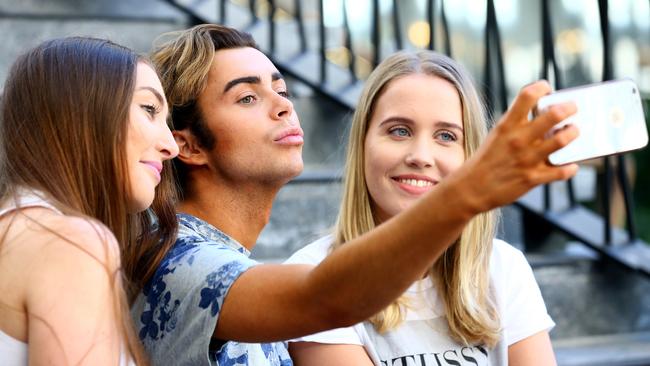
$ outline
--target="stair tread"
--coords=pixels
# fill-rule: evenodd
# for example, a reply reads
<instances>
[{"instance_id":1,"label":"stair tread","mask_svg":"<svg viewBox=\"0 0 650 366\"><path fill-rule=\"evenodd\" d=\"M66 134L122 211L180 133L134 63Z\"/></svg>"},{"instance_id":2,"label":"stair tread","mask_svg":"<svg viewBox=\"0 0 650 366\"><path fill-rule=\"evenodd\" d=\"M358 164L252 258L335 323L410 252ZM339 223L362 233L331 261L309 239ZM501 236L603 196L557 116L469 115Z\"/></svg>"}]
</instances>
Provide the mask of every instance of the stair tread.
<instances>
[{"instance_id":1,"label":"stair tread","mask_svg":"<svg viewBox=\"0 0 650 366\"><path fill-rule=\"evenodd\" d=\"M8 0L0 0L0 15L4 18L10 17L25 18L39 18L43 19L52 18L88 17L109 18L133 18L177 22L185 22L185 17L179 12L163 1L155 0L140 0L136 7L131 0L114 0L110 2L98 1L58 1L24 0L19 2Z\"/></svg>"},{"instance_id":2,"label":"stair tread","mask_svg":"<svg viewBox=\"0 0 650 366\"><path fill-rule=\"evenodd\" d=\"M563 366L594 365L633 365L650 364L650 332L640 332L638 333L630 333L590 336L572 338L557 340L553 340L553 346L559 365Z\"/></svg>"},{"instance_id":3,"label":"stair tread","mask_svg":"<svg viewBox=\"0 0 650 366\"><path fill-rule=\"evenodd\" d=\"M524 209L544 217L560 230L577 240L580 240L593 249L631 268L650 275L650 246L638 239L632 242L628 242L627 234L624 230L613 227L611 232L613 245L604 245L604 220L600 215L580 205L570 208L558 208L545 212L543 206L543 187L537 187L518 200L516 204Z\"/></svg>"}]
</instances>

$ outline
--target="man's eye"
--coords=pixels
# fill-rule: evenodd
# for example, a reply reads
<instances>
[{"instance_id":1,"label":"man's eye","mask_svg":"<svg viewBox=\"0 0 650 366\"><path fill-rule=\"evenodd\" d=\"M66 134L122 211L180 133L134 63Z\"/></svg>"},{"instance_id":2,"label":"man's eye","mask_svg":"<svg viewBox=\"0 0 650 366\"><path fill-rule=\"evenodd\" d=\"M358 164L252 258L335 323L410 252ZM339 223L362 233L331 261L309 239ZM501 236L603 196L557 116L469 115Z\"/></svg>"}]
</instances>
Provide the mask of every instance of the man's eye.
<instances>
[{"instance_id":1,"label":"man's eye","mask_svg":"<svg viewBox=\"0 0 650 366\"><path fill-rule=\"evenodd\" d=\"M239 100L239 103L246 104L252 104L255 100L253 96L251 95L249 95L244 97Z\"/></svg>"}]
</instances>

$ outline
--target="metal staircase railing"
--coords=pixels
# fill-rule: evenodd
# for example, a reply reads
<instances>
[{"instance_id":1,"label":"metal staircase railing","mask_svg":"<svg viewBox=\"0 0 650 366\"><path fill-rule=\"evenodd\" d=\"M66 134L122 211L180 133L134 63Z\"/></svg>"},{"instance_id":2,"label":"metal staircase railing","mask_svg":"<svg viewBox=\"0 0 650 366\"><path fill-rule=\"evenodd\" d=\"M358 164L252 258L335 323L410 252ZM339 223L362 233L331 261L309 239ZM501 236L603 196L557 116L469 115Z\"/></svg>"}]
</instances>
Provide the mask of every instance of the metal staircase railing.
<instances>
[{"instance_id":1,"label":"metal staircase railing","mask_svg":"<svg viewBox=\"0 0 650 366\"><path fill-rule=\"evenodd\" d=\"M234 1L222 0L213 1L213 13L198 10L202 5L205 10L207 0L164 0L190 17L190 25L215 22L237 27L252 34L280 71L311 87L314 91L334 101L343 108L353 111L364 81L359 76L359 62L366 62L374 67L382 60L383 31L379 0L370 1L370 31L367 35L373 50L362 56L353 43L346 0L340 0L342 18L341 45L347 56L347 63L335 65L328 56L331 42L325 24L324 0L303 1L299 0ZM548 185L533 191L514 204L524 212L524 232L536 232L534 226L541 222L598 251L605 258L650 277L650 247L637 237L631 189L626 170L625 154L614 157L603 158L602 184L599 194L603 204L603 214L598 214L576 202L573 181L566 182L566 198L557 199ZM507 90L501 37L494 0L487 0L484 40L483 90L488 107L492 113L502 113L507 107ZM558 90L565 86L557 62L549 0L540 0L542 59L540 77L550 80ZM426 20L429 32L428 49L435 49L452 56L452 45L449 25L443 0L426 0ZM598 4L603 51L603 80L612 79L613 75L608 0L596 0ZM611 196L614 179L617 179L623 193L626 217L625 229L613 227L611 221ZM395 49L404 49L399 3L393 0L389 23ZM298 183L339 181L341 177L331 174L306 172L292 182ZM234 25L231 12L237 10L247 14L248 20ZM307 5L316 5L317 18L305 14ZM279 9L291 18L290 22L276 20ZM258 7L266 6L266 16L258 16ZM309 33L310 18L316 29L316 35ZM288 22L293 24L297 32L286 32ZM281 26L286 31L282 33L282 42L278 42L278 33ZM436 44L437 38L443 38L442 47ZM437 37L437 30L442 30L442 37ZM569 202L562 206L558 201ZM288 47L295 51L285 51Z\"/></svg>"}]
</instances>

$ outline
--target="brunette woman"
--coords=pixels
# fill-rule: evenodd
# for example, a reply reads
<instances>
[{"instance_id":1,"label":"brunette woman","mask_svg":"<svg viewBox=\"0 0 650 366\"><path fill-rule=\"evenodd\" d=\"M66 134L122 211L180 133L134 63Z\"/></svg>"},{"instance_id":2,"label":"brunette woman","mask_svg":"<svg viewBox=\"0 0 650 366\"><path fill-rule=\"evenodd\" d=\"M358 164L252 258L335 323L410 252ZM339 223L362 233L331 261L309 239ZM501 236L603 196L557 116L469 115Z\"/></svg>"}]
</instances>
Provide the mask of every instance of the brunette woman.
<instances>
[{"instance_id":1,"label":"brunette woman","mask_svg":"<svg viewBox=\"0 0 650 366\"><path fill-rule=\"evenodd\" d=\"M159 241L157 236L167 234L151 229L152 214L144 211L152 204L157 185L167 173L163 168L163 162L175 156L178 150L167 125L167 107L162 87L156 73L147 61L128 49L105 40L75 37L47 41L28 51L16 60L5 84L0 129L0 351L3 365L51 364L62 365L121 365L146 363L131 327L121 268L133 269L135 264L120 262L120 251L144 250ZM160 221L164 223L170 187L161 185L159 202L155 204ZM133 249L142 243L144 249Z\"/></svg>"}]
</instances>

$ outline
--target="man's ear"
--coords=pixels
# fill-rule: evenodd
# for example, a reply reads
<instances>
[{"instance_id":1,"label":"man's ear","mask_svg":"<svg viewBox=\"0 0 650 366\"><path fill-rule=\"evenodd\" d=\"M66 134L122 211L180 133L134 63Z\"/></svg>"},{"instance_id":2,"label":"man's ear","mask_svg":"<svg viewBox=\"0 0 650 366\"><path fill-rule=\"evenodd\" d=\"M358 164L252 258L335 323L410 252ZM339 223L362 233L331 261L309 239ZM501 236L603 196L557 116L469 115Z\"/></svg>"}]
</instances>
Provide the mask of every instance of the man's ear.
<instances>
[{"instance_id":1,"label":"man's ear","mask_svg":"<svg viewBox=\"0 0 650 366\"><path fill-rule=\"evenodd\" d=\"M190 165L208 165L208 157L204 149L199 145L197 140L188 128L183 130L178 130L172 131L175 141L179 148L179 153L177 158L185 164Z\"/></svg>"}]
</instances>

